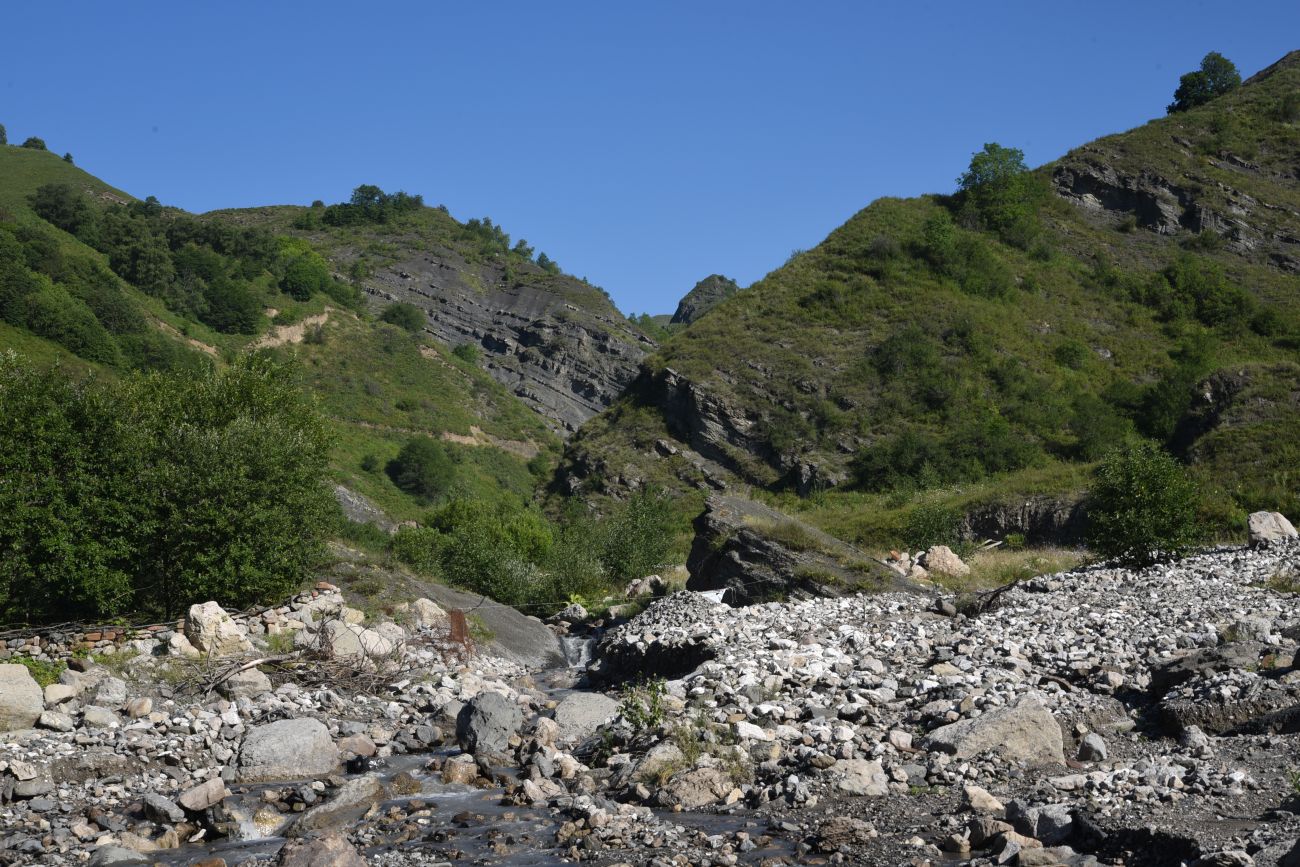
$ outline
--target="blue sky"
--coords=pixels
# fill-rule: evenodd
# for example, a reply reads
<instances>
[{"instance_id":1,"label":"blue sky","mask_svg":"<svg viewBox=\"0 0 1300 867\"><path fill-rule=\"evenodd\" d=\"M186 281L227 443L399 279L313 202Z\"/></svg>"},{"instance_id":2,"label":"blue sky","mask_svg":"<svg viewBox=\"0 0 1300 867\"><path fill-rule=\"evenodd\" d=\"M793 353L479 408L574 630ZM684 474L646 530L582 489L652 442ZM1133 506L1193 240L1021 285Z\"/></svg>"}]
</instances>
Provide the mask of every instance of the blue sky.
<instances>
[{"instance_id":1,"label":"blue sky","mask_svg":"<svg viewBox=\"0 0 1300 867\"><path fill-rule=\"evenodd\" d=\"M973 152L988 140L1022 148L1031 164L1047 162L1075 145L1162 115L1180 76L1212 49L1226 54L1247 76L1300 45L1300 2L1140 2L678 2L314 3L56 2L9 4L0 33L0 117L13 143L35 134L114 186L191 210L344 199L361 182L420 194L462 219L486 215L609 292L624 312L668 312L698 278L720 271L747 285L782 263L793 249L809 247L878 196L950 190Z\"/></svg>"}]
</instances>

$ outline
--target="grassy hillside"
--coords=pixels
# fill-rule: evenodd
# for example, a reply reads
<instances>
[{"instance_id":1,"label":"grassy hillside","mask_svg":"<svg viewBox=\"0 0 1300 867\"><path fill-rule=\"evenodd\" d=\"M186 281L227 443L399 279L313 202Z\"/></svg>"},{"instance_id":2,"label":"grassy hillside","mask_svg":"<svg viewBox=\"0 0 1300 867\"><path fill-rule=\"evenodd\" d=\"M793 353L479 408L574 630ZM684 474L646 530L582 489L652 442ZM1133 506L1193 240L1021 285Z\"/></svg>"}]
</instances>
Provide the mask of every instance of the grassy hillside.
<instances>
[{"instance_id":1,"label":"grassy hillside","mask_svg":"<svg viewBox=\"0 0 1300 867\"><path fill-rule=\"evenodd\" d=\"M708 487L746 485L853 541L885 546L900 543L910 515L923 503L960 509L1037 494L1070 496L1087 484L1087 468L1117 442L1136 433L1179 447L1174 434L1193 407L1198 384L1214 371L1252 364L1273 382L1299 355L1300 250L1300 123L1283 109L1300 86L1300 56L1295 56L1208 105L1088 145L1000 190L978 186L955 195L877 200L809 250L672 337L643 364L643 375L622 403L587 425L568 447L564 485L598 496L648 482L682 491L692 505ZM1269 432L1300 421L1294 401L1270 412L1270 423L1215 434L1234 453L1260 455L1257 461L1203 458L1224 449L1181 448L1199 467L1207 487L1206 518L1227 528L1244 508L1300 508L1293 477L1279 471L1285 450L1266 448Z\"/></svg>"},{"instance_id":2,"label":"grassy hillside","mask_svg":"<svg viewBox=\"0 0 1300 867\"><path fill-rule=\"evenodd\" d=\"M332 435L331 476L373 500L398 520L419 518L429 504L399 489L384 471L389 461L412 439L427 436L443 442L456 470L448 491L487 500L531 500L537 474L555 463L560 443L540 418L471 361L430 339L371 318L354 286L330 275L325 256L339 252L262 228L200 218L130 197L49 152L0 146L0 351L10 349L42 365L57 364L75 376L92 372L111 379L121 370L224 366L242 354L261 350L299 363L304 383L326 416ZM442 225L444 214L425 208L412 222ZM155 267L147 268L142 249L152 254Z\"/></svg>"}]
</instances>

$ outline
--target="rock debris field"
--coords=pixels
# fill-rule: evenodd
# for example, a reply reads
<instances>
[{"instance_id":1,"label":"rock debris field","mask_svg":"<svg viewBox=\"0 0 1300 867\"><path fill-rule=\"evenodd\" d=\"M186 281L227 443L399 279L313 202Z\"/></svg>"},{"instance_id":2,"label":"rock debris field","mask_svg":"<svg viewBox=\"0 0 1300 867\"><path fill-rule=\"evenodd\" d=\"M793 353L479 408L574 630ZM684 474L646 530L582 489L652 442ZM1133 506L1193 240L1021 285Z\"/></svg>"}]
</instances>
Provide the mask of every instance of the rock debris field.
<instances>
[{"instance_id":1,"label":"rock debris field","mask_svg":"<svg viewBox=\"0 0 1300 867\"><path fill-rule=\"evenodd\" d=\"M659 600L628 622L598 631L589 681L583 672L529 672L514 661L458 652L435 605L421 600L403 623L365 625L331 593L328 611L310 601L289 662L214 681L264 654L265 635L228 643L232 657L182 662L163 647L120 664L78 663L42 690L19 665L0 665L0 770L0 864L263 863L314 865L552 864L703 865L758 864L1300 864L1300 672L1294 668L1300 628L1300 545L1291 540L1256 549L1220 549L1137 572L1100 566L1026 580L999 593L966 598L890 593L731 608L686 591ZM334 636L333 615L364 639L347 652L313 657L312 635ZM207 607L192 632L229 635L232 627ZM582 636L591 624L561 623L551 628ZM368 632L384 637L381 654L366 648Z\"/></svg>"}]
</instances>

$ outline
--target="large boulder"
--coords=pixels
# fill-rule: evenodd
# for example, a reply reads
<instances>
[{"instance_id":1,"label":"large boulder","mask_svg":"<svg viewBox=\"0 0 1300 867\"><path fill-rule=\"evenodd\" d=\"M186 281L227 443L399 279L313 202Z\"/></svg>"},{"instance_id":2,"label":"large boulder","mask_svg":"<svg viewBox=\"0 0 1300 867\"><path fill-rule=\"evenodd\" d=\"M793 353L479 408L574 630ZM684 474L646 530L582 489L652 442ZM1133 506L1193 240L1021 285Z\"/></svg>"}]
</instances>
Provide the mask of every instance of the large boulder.
<instances>
[{"instance_id":1,"label":"large boulder","mask_svg":"<svg viewBox=\"0 0 1300 867\"><path fill-rule=\"evenodd\" d=\"M981 753L995 752L1012 761L1021 761L1031 765L1064 764L1063 741L1060 727L1053 716L1043 705L1038 695L1031 693L1011 705L989 710L978 716L943 726L931 732L924 743L927 750L945 752L962 759L970 759Z\"/></svg>"},{"instance_id":2,"label":"large boulder","mask_svg":"<svg viewBox=\"0 0 1300 867\"><path fill-rule=\"evenodd\" d=\"M327 802L314 807L303 814L287 833L291 837L300 837L333 827L346 827L365 815L384 796L384 789L378 778L373 776L364 776L348 780Z\"/></svg>"},{"instance_id":3,"label":"large boulder","mask_svg":"<svg viewBox=\"0 0 1300 867\"><path fill-rule=\"evenodd\" d=\"M462 749L472 753L503 753L508 750L510 738L517 734L523 722L523 715L518 705L501 694L493 692L484 692L473 698L460 712L457 719L457 737Z\"/></svg>"},{"instance_id":4,"label":"large boulder","mask_svg":"<svg viewBox=\"0 0 1300 867\"><path fill-rule=\"evenodd\" d=\"M703 767L677 774L659 790L655 799L663 806L670 807L679 806L684 810L696 810L717 802L726 797L733 787L728 777L717 768Z\"/></svg>"},{"instance_id":5,"label":"large boulder","mask_svg":"<svg viewBox=\"0 0 1300 867\"><path fill-rule=\"evenodd\" d=\"M438 628L446 626L448 619L448 615L444 609L432 601L426 598L418 598L412 603L410 608L413 624L417 629Z\"/></svg>"},{"instance_id":6,"label":"large boulder","mask_svg":"<svg viewBox=\"0 0 1300 867\"><path fill-rule=\"evenodd\" d=\"M600 693L573 693L561 700L555 709L554 717L559 729L559 736L562 741L571 742L579 741L594 733L599 727L613 719L619 713L619 706L616 701Z\"/></svg>"},{"instance_id":7,"label":"large boulder","mask_svg":"<svg viewBox=\"0 0 1300 867\"><path fill-rule=\"evenodd\" d=\"M25 666L17 664L0 664L0 731L10 731L31 728L35 725L44 709L44 698L42 690Z\"/></svg>"},{"instance_id":8,"label":"large boulder","mask_svg":"<svg viewBox=\"0 0 1300 867\"><path fill-rule=\"evenodd\" d=\"M397 649L397 645L378 631L338 620L329 620L322 628L323 639L333 658L347 661L353 664L391 660Z\"/></svg>"},{"instance_id":9,"label":"large boulder","mask_svg":"<svg viewBox=\"0 0 1300 867\"><path fill-rule=\"evenodd\" d=\"M889 794L889 780L879 760L852 759L839 763L836 768L843 770L844 776L838 786L840 790L852 795L872 797L881 797Z\"/></svg>"},{"instance_id":10,"label":"large boulder","mask_svg":"<svg viewBox=\"0 0 1300 867\"><path fill-rule=\"evenodd\" d=\"M273 687L270 678L264 673L256 668L252 668L235 674L220 683L217 688L222 695L232 701L242 697L253 699L270 692Z\"/></svg>"},{"instance_id":11,"label":"large boulder","mask_svg":"<svg viewBox=\"0 0 1300 867\"><path fill-rule=\"evenodd\" d=\"M248 732L238 755L238 775L241 782L262 782L322 777L334 772L339 763L338 750L323 723L311 717L278 721L254 727Z\"/></svg>"},{"instance_id":12,"label":"large boulder","mask_svg":"<svg viewBox=\"0 0 1300 867\"><path fill-rule=\"evenodd\" d=\"M1286 517L1277 512L1259 511L1249 515L1248 520L1249 543L1253 547L1266 547L1283 543L1297 538L1297 530Z\"/></svg>"},{"instance_id":13,"label":"large boulder","mask_svg":"<svg viewBox=\"0 0 1300 867\"><path fill-rule=\"evenodd\" d=\"M966 577L971 572L970 567L959 558L947 545L936 545L928 549L920 559L920 565L929 572L954 577Z\"/></svg>"},{"instance_id":14,"label":"large boulder","mask_svg":"<svg viewBox=\"0 0 1300 867\"><path fill-rule=\"evenodd\" d=\"M220 657L240 655L250 653L253 648L247 636L243 634L230 616L214 600L205 603L192 605L188 612L184 627L185 636L200 655L208 657Z\"/></svg>"},{"instance_id":15,"label":"large boulder","mask_svg":"<svg viewBox=\"0 0 1300 867\"><path fill-rule=\"evenodd\" d=\"M281 850L276 862L279 867L366 867L366 861L341 832L331 831L319 837L299 840L290 840Z\"/></svg>"}]
</instances>

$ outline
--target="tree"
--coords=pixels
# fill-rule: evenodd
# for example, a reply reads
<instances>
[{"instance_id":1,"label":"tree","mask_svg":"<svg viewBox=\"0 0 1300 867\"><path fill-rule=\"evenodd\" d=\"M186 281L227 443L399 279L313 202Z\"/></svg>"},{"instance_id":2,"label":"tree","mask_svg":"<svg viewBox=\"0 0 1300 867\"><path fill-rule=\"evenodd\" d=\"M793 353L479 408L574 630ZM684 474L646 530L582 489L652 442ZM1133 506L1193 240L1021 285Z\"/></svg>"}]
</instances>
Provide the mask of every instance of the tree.
<instances>
[{"instance_id":1,"label":"tree","mask_svg":"<svg viewBox=\"0 0 1300 867\"><path fill-rule=\"evenodd\" d=\"M1216 98L1237 88L1241 83L1241 77L1235 65L1225 57L1217 52L1210 52L1202 59L1200 69L1182 75L1172 103L1167 106L1167 113L1171 114L1188 110L1207 103Z\"/></svg>"},{"instance_id":2,"label":"tree","mask_svg":"<svg viewBox=\"0 0 1300 867\"><path fill-rule=\"evenodd\" d=\"M1100 555L1134 566L1146 566L1161 559L1179 556L1189 550L1199 537L1196 521L1197 487L1185 470L1172 456L1151 441L1137 440L1113 450L1098 468L1086 504L1089 542Z\"/></svg>"},{"instance_id":3,"label":"tree","mask_svg":"<svg viewBox=\"0 0 1300 867\"><path fill-rule=\"evenodd\" d=\"M425 503L432 503L448 493L456 473L456 462L442 442L422 435L407 442L396 457L386 466L386 471L395 485Z\"/></svg>"},{"instance_id":4,"label":"tree","mask_svg":"<svg viewBox=\"0 0 1300 867\"><path fill-rule=\"evenodd\" d=\"M32 136L25 140L20 147L39 150L47 150L45 142L39 137Z\"/></svg>"},{"instance_id":5,"label":"tree","mask_svg":"<svg viewBox=\"0 0 1300 867\"><path fill-rule=\"evenodd\" d=\"M1026 248L1037 231L1036 210L1043 193L1042 185L1029 173L1021 149L1004 147L997 143L986 143L982 151L973 154L968 168L957 181L964 198L963 214L971 224L982 224L999 233L1005 241Z\"/></svg>"},{"instance_id":6,"label":"tree","mask_svg":"<svg viewBox=\"0 0 1300 867\"><path fill-rule=\"evenodd\" d=\"M62 158L64 162L69 164L73 164L74 162L72 154L66 151Z\"/></svg>"},{"instance_id":7,"label":"tree","mask_svg":"<svg viewBox=\"0 0 1300 867\"><path fill-rule=\"evenodd\" d=\"M3 124L0 124L0 145L8 145L7 132Z\"/></svg>"}]
</instances>

